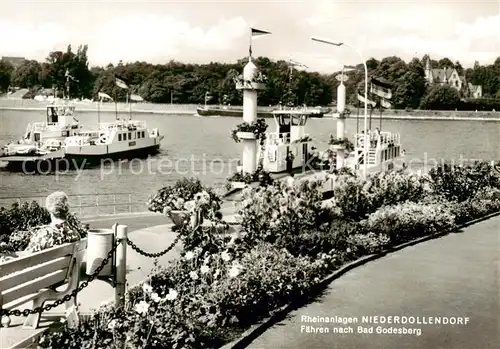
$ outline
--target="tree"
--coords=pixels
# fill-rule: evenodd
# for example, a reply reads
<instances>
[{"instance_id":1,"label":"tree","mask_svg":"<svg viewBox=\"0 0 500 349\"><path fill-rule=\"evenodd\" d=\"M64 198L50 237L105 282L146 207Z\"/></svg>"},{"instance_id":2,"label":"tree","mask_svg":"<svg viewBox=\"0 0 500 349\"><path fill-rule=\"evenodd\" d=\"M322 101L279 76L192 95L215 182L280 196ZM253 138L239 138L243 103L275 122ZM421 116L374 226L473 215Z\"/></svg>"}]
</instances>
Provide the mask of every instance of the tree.
<instances>
[{"instance_id":1,"label":"tree","mask_svg":"<svg viewBox=\"0 0 500 349\"><path fill-rule=\"evenodd\" d=\"M26 60L18 67L14 71L12 75L12 83L16 86L24 88L31 88L40 85L40 77L42 70L40 63L35 60Z\"/></svg>"},{"instance_id":2,"label":"tree","mask_svg":"<svg viewBox=\"0 0 500 349\"><path fill-rule=\"evenodd\" d=\"M455 64L448 58L447 57L440 59L438 62L438 68L454 68Z\"/></svg>"},{"instance_id":3,"label":"tree","mask_svg":"<svg viewBox=\"0 0 500 349\"><path fill-rule=\"evenodd\" d=\"M7 91L11 83L11 81L12 73L14 69L11 63L3 60L0 60L0 92L4 92Z\"/></svg>"},{"instance_id":4,"label":"tree","mask_svg":"<svg viewBox=\"0 0 500 349\"><path fill-rule=\"evenodd\" d=\"M408 65L408 70L398 81L396 89L393 96L394 105L398 108L411 108L416 109L419 105L422 97L426 91L426 83L424 67L418 59L414 58Z\"/></svg>"},{"instance_id":5,"label":"tree","mask_svg":"<svg viewBox=\"0 0 500 349\"><path fill-rule=\"evenodd\" d=\"M459 92L455 89L447 85L436 85L430 89L428 94L424 98L421 103L420 107L421 109L442 110L453 110L457 108L460 104L460 99Z\"/></svg>"},{"instance_id":6,"label":"tree","mask_svg":"<svg viewBox=\"0 0 500 349\"><path fill-rule=\"evenodd\" d=\"M462 66L459 61L456 61L453 67L455 68L453 69L456 69L458 74L460 75L458 76L463 76L464 74L464 68Z\"/></svg>"}]
</instances>

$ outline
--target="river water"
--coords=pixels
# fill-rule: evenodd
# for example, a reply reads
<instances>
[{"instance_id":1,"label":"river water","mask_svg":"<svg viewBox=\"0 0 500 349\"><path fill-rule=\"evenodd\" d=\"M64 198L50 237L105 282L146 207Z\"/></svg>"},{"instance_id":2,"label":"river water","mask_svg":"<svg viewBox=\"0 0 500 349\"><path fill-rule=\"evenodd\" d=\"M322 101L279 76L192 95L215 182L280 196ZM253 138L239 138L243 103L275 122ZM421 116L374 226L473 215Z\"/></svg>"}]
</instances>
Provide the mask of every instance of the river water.
<instances>
[{"instance_id":1,"label":"river water","mask_svg":"<svg viewBox=\"0 0 500 349\"><path fill-rule=\"evenodd\" d=\"M239 118L210 118L185 115L135 114L133 118L146 121L149 128L158 128L165 137L161 146L161 153L155 157L147 160L105 164L99 168L46 175L34 175L8 172L0 169L0 197L17 196L44 196L55 190L61 190L69 194L130 193L133 202L145 202L150 194L162 187L173 183L183 177L198 177L206 184L216 187L222 187L227 177L235 171L237 162L241 155L241 144L236 144L230 137L232 128L243 120ZM383 120L382 131L400 132L402 147L406 150L407 160L414 167L430 166L436 161L472 161L472 159L491 160L500 160L500 122L488 121ZM0 144L17 139L23 134L29 122L45 121L44 111L0 110ZM325 148L330 133L336 134L336 121L331 118L310 119L306 127L319 149ZM97 114L89 112L77 113L81 123L89 126L97 122ZM355 116L346 121L346 134L351 137L357 130L357 121ZM105 112L100 115L101 122L111 122L115 120L115 113ZM380 127L380 119L373 117L372 128ZM267 119L273 130L275 121ZM363 129L363 122L359 119L359 129Z\"/></svg>"}]
</instances>

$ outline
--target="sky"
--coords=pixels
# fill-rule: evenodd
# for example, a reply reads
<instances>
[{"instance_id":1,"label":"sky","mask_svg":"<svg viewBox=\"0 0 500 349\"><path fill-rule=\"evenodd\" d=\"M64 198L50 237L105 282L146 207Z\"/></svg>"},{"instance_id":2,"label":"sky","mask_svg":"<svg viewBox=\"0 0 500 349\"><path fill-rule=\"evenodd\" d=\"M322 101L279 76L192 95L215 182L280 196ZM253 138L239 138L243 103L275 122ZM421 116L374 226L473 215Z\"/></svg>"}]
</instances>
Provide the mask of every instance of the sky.
<instances>
[{"instance_id":1,"label":"sky","mask_svg":"<svg viewBox=\"0 0 500 349\"><path fill-rule=\"evenodd\" d=\"M232 62L247 55L249 42L249 27L268 31L273 34L252 39L254 56L266 56L272 59L292 59L307 66L307 70L328 73L338 71L343 64L350 65L360 63L361 58L398 56L407 61L413 57L428 54L434 59L447 57L469 68L477 60L482 64L491 64L500 53L500 0L439 0L390 1L358 0L218 1L201 0L195 1L68 1L26 1L0 0L0 56L19 56L43 61L50 51L63 50L70 44L76 49L77 45L88 44L89 63L93 66L111 63L141 61L164 63L172 59L183 62L206 63L213 61ZM319 43L310 40L311 35L350 45L338 47Z\"/></svg>"}]
</instances>

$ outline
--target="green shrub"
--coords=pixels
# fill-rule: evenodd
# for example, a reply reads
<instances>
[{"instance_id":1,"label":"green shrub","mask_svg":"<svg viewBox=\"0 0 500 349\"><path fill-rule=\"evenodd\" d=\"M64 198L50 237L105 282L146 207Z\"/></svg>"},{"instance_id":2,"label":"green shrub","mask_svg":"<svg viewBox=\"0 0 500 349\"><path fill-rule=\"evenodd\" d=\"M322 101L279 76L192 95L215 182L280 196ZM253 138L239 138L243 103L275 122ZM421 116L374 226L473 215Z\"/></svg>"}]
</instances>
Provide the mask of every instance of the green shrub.
<instances>
[{"instance_id":1,"label":"green shrub","mask_svg":"<svg viewBox=\"0 0 500 349\"><path fill-rule=\"evenodd\" d=\"M49 212L43 207L34 201L30 203L26 202L21 205L16 203L11 206L11 208L0 208L0 235L9 236L14 232L20 230L27 230L33 227L49 224L51 220Z\"/></svg>"}]
</instances>

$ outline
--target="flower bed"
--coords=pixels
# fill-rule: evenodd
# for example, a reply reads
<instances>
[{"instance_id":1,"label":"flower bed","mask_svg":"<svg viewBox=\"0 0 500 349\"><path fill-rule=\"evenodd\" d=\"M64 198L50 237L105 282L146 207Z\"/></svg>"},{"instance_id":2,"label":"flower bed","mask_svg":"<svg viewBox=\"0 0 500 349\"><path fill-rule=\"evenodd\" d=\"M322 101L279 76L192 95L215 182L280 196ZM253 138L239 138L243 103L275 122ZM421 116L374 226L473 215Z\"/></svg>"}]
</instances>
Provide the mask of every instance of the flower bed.
<instances>
[{"instance_id":1,"label":"flower bed","mask_svg":"<svg viewBox=\"0 0 500 349\"><path fill-rule=\"evenodd\" d=\"M45 335L39 346L46 348L108 347L113 348L217 348L238 336L251 325L268 316L280 307L293 301L319 284L321 279L338 268L346 262L391 246L445 229L453 229L458 224L500 209L500 182L492 170L483 164L462 168L431 171L429 175L377 174L364 181L346 174L339 176L335 190L335 199L330 206L322 205L318 182L303 183L296 187L285 186L282 182L265 187L244 190L241 210L242 232L234 237L215 235L207 230L184 227L180 230L184 248L183 256L155 274L143 287L129 292L129 300L123 309L101 309L91 319L70 330L65 324L55 332Z\"/></svg>"}]
</instances>

